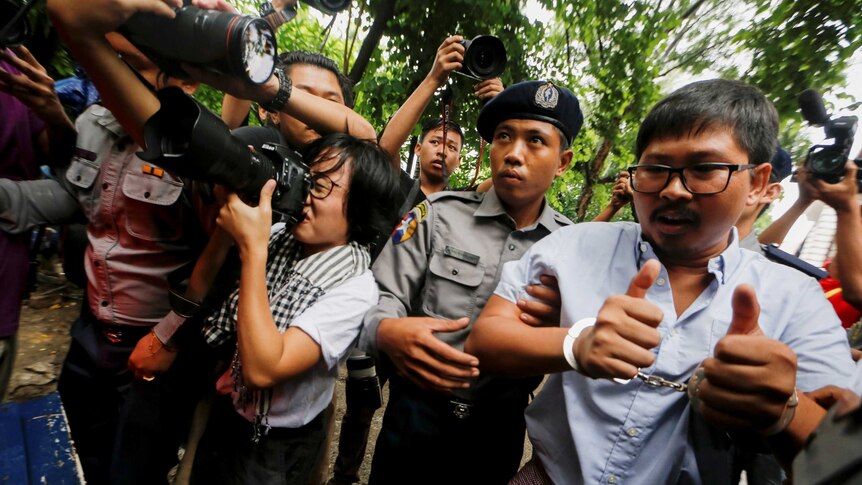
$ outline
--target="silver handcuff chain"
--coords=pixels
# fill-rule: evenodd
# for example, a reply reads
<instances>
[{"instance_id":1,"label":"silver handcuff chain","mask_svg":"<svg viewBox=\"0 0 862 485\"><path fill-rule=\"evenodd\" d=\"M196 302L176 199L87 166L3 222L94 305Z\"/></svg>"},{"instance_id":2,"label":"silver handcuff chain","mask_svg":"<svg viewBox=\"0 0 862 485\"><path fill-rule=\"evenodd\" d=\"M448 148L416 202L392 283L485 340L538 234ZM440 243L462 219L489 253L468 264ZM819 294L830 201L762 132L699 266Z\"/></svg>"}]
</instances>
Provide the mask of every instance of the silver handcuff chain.
<instances>
[{"instance_id":1,"label":"silver handcuff chain","mask_svg":"<svg viewBox=\"0 0 862 485\"><path fill-rule=\"evenodd\" d=\"M658 376L645 374L639 370L636 377L641 380L646 384L653 387L666 387L674 390L678 392L686 392L688 387L688 383L674 382Z\"/></svg>"}]
</instances>

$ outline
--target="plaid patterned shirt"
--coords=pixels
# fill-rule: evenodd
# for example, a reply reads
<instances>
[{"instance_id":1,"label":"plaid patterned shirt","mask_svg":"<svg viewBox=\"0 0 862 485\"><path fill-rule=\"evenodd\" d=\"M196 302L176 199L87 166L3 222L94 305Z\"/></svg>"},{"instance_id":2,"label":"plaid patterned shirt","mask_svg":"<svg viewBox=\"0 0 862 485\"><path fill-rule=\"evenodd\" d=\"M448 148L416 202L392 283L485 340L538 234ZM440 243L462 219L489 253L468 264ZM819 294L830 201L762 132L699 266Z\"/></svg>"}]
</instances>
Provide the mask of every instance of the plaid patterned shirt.
<instances>
[{"instance_id":1,"label":"plaid patterned shirt","mask_svg":"<svg viewBox=\"0 0 862 485\"><path fill-rule=\"evenodd\" d=\"M267 292L273 317L280 333L284 333L290 325L293 319L309 308L325 293L350 278L359 275L370 266L370 253L366 247L353 242L302 258L302 246L289 231L285 230L271 236L266 271ZM203 334L211 346L219 346L235 338L239 288L236 288L217 311L208 318ZM248 393L242 383L241 358L237 350L232 366L232 375L243 401L250 397L256 408L255 427L255 441L262 428L264 435L268 427L265 419L271 404L271 390L266 390Z\"/></svg>"}]
</instances>

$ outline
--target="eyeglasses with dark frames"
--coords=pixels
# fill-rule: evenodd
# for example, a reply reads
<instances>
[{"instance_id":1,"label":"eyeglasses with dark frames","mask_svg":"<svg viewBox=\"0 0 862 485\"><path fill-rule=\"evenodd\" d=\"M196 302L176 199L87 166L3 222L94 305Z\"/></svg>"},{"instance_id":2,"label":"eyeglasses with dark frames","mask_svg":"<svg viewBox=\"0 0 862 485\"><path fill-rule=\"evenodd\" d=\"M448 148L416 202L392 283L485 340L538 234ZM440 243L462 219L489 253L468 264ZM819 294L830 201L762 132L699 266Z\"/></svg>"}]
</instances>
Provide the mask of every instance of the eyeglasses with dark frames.
<instances>
[{"instance_id":1,"label":"eyeglasses with dark frames","mask_svg":"<svg viewBox=\"0 0 862 485\"><path fill-rule=\"evenodd\" d=\"M720 193L726 190L733 172L754 169L758 165L744 164L702 163L679 168L655 164L640 165L628 167L632 189L637 192L647 194L659 193L666 188L674 174L679 174L683 185L689 192L695 195L710 195Z\"/></svg>"},{"instance_id":2,"label":"eyeglasses with dark frames","mask_svg":"<svg viewBox=\"0 0 862 485\"><path fill-rule=\"evenodd\" d=\"M340 187L340 185L333 181L325 174L317 174L312 176L310 193L311 197L320 200L324 199L329 196L335 187Z\"/></svg>"}]
</instances>

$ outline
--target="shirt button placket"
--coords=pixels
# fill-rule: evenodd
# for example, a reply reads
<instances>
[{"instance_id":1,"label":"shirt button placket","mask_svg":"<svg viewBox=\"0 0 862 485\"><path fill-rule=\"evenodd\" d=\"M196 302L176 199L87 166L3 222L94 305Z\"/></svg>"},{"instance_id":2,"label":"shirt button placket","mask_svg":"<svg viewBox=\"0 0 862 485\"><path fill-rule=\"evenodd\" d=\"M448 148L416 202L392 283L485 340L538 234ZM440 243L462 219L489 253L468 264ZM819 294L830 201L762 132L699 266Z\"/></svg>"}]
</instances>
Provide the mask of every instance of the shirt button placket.
<instances>
[{"instance_id":1,"label":"shirt button placket","mask_svg":"<svg viewBox=\"0 0 862 485\"><path fill-rule=\"evenodd\" d=\"M618 478L613 474L609 474L607 478L607 483L612 485L617 483L618 482Z\"/></svg>"}]
</instances>

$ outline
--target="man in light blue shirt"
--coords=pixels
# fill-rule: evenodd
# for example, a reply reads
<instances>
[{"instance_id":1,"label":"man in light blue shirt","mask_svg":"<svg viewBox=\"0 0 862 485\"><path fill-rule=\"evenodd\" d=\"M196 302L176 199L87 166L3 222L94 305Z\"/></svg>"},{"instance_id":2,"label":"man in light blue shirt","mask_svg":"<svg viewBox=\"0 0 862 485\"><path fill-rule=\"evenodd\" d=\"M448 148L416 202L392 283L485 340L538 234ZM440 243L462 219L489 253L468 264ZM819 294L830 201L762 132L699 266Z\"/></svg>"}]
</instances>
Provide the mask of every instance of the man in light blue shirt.
<instances>
[{"instance_id":1,"label":"man in light blue shirt","mask_svg":"<svg viewBox=\"0 0 862 485\"><path fill-rule=\"evenodd\" d=\"M715 80L689 84L658 103L643 122L637 141L638 165L630 168L635 210L641 223L583 224L561 229L535 244L520 261L505 265L498 288L475 325L464 350L478 357L482 371L510 375L553 373L526 413L529 436L534 446L534 460L515 478L523 483L722 483L721 472L704 466L704 457L721 457L726 443L716 442L712 426L721 431L754 431L771 445L779 442L792 423L798 394L830 384L847 387L853 368L846 337L816 281L790 269L771 263L758 254L740 250L734 225L744 208L758 202L770 175L769 161L777 142L777 112L757 89L735 81ZM523 289L544 274L557 276L562 297L561 327L533 327L520 323L516 302L525 296ZM698 369L700 377L692 387L693 406L686 392L688 380Z\"/></svg>"}]
</instances>

